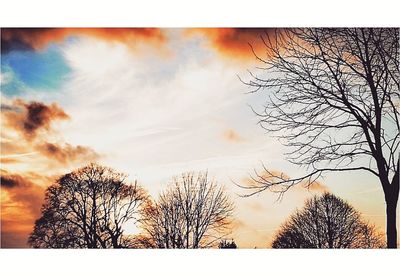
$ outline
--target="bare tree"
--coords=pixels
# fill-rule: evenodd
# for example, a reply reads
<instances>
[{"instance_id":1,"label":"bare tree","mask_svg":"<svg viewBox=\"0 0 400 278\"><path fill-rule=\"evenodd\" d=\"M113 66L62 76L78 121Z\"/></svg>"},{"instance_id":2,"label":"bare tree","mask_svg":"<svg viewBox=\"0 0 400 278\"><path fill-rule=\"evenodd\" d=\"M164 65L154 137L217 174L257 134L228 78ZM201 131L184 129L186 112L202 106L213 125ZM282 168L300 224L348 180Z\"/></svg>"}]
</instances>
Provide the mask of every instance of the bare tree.
<instances>
[{"instance_id":1,"label":"bare tree","mask_svg":"<svg viewBox=\"0 0 400 278\"><path fill-rule=\"evenodd\" d=\"M217 245L219 240L229 231L233 209L233 204L224 192L223 188L216 183L208 179L207 173L185 173L180 177L174 178L167 190L160 195L157 202L149 205L144 209L142 222L144 231L152 240L155 246L159 248L205 248Z\"/></svg>"},{"instance_id":2,"label":"bare tree","mask_svg":"<svg viewBox=\"0 0 400 278\"><path fill-rule=\"evenodd\" d=\"M129 247L130 240L123 235L123 228L126 223L135 223L141 205L146 202L147 196L142 188L137 183L131 184L125 183L125 175L117 172L112 169L94 164L91 164L58 178L56 183L47 189L45 197L45 202L42 208L42 215L37 221L28 242L32 247L39 248L124 248Z\"/></svg>"},{"instance_id":3,"label":"bare tree","mask_svg":"<svg viewBox=\"0 0 400 278\"><path fill-rule=\"evenodd\" d=\"M251 73L251 80L245 83L252 87L251 93L267 89L268 99L262 112L257 112L262 127L274 133L288 148L287 156L289 161L300 166L305 166L308 171L306 175L294 178L290 178L268 171L264 166L265 173L256 173L253 178L258 185L248 187L253 194L268 189L278 192L282 194L295 185L301 183L310 184L327 172L356 171L366 171L378 178L385 196L387 220L387 248L397 248L396 211L399 193L400 96L399 45L399 29L380 28L356 29L289 29L277 31L273 37L267 35L262 38L266 48L266 59L254 53L262 65L260 73Z\"/></svg>"},{"instance_id":4,"label":"bare tree","mask_svg":"<svg viewBox=\"0 0 400 278\"><path fill-rule=\"evenodd\" d=\"M283 224L274 239L272 245L273 248L382 248L385 246L382 236L376 230L374 226L363 221L360 215L351 205L339 198L329 193L325 193L319 197L315 196L306 202L305 207L300 211L295 212L286 223Z\"/></svg>"}]
</instances>

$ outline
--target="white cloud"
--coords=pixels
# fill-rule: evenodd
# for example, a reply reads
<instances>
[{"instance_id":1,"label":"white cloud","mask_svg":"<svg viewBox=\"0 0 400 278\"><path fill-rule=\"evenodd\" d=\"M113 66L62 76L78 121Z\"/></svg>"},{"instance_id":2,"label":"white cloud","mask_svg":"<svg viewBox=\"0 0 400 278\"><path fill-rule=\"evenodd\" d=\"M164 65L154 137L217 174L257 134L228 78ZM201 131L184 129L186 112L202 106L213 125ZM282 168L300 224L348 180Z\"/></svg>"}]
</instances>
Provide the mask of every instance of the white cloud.
<instances>
[{"instance_id":1,"label":"white cloud","mask_svg":"<svg viewBox=\"0 0 400 278\"><path fill-rule=\"evenodd\" d=\"M265 146L266 139L254 122L254 114L248 113L243 115L243 111L250 110L245 106L247 96L243 92L243 86L236 77L242 68L226 64L208 50L203 49L191 41L178 46L172 42L175 54L168 57L162 56L155 52L134 52L123 45L90 39L82 39L64 48L65 57L73 71L69 84L65 87L63 105L72 120L63 127L66 140L74 144L87 145L105 155L104 163L126 172L151 185L181 171L207 169L227 179L235 167L245 168L258 162L267 150L255 151ZM249 134L249 142L237 145L225 141L221 135L229 127ZM234 114L239 114L240 121L232 122L231 119ZM219 157L211 162L209 157Z\"/></svg>"}]
</instances>

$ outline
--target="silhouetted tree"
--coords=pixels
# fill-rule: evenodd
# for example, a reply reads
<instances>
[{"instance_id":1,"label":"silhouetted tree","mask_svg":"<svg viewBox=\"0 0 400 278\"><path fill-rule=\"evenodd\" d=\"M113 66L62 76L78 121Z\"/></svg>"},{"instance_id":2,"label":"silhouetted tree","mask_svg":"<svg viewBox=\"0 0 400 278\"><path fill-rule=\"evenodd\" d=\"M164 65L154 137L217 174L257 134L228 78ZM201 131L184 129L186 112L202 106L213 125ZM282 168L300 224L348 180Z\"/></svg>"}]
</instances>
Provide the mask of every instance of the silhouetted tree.
<instances>
[{"instance_id":1,"label":"silhouetted tree","mask_svg":"<svg viewBox=\"0 0 400 278\"><path fill-rule=\"evenodd\" d=\"M272 244L272 248L384 248L385 245L382 237L376 230L374 226L363 221L359 213L353 207L343 200L329 193L324 193L321 197L315 196L306 202L305 207L301 210L294 213L285 224L282 225Z\"/></svg>"},{"instance_id":2,"label":"silhouetted tree","mask_svg":"<svg viewBox=\"0 0 400 278\"><path fill-rule=\"evenodd\" d=\"M237 247L237 246L233 239L231 240L233 241L221 240L219 244L219 246L218 244L219 249L236 249Z\"/></svg>"},{"instance_id":3,"label":"silhouetted tree","mask_svg":"<svg viewBox=\"0 0 400 278\"><path fill-rule=\"evenodd\" d=\"M207 173L185 173L180 177L174 178L167 190L160 195L157 202L149 205L144 209L142 225L147 234L152 240L155 246L159 248L205 248L217 245L219 239L229 231L233 209L233 204L224 192L223 188L216 183L208 179Z\"/></svg>"},{"instance_id":4,"label":"silhouetted tree","mask_svg":"<svg viewBox=\"0 0 400 278\"><path fill-rule=\"evenodd\" d=\"M44 204L42 208L42 215L37 221L28 242L33 248L125 248L130 247L131 240L123 235L123 226L128 223L135 223L141 205L147 200L147 196L142 188L137 183L131 184L125 183L125 175L117 172L112 169L94 164L87 166L74 171L59 178L56 183L49 187L46 191Z\"/></svg>"},{"instance_id":5,"label":"silhouetted tree","mask_svg":"<svg viewBox=\"0 0 400 278\"><path fill-rule=\"evenodd\" d=\"M386 203L387 225L387 248L397 248L396 210L399 194L400 94L399 39L399 28L360 28L342 29L289 29L277 31L274 37L266 35L262 38L266 48L266 58L255 55L262 64L262 72L253 73L250 81L245 83L252 87L252 93L266 89L269 96L262 112L256 112L260 119L261 126L267 130L275 133L290 150L287 154L290 162L307 167L309 174L295 178L288 178L264 169L266 173L257 173L253 178L259 185L250 188L253 194L268 189L283 193L293 186L300 183L310 184L326 172L355 171L366 171L377 177L382 187Z\"/></svg>"}]
</instances>

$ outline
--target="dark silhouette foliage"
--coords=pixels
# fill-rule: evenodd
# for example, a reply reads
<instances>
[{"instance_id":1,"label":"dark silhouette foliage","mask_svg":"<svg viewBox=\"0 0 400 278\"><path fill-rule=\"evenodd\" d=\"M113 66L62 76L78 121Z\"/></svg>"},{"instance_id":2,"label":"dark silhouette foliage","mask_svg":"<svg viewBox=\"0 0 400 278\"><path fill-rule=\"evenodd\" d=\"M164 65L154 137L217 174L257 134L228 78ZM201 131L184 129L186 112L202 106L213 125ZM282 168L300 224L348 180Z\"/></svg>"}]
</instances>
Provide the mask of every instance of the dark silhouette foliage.
<instances>
[{"instance_id":1,"label":"dark silhouette foliage","mask_svg":"<svg viewBox=\"0 0 400 278\"><path fill-rule=\"evenodd\" d=\"M273 240L272 247L275 248L383 248L385 243L381 235L376 230L374 226L363 221L359 213L349 204L343 200L329 193L325 193L321 196L315 196L306 202L303 209L294 213L287 222L283 224Z\"/></svg>"},{"instance_id":2,"label":"dark silhouette foliage","mask_svg":"<svg viewBox=\"0 0 400 278\"><path fill-rule=\"evenodd\" d=\"M232 239L231 241L223 240L221 240L218 247L220 248L218 249L237 249L237 246L234 240Z\"/></svg>"},{"instance_id":3,"label":"dark silhouette foliage","mask_svg":"<svg viewBox=\"0 0 400 278\"><path fill-rule=\"evenodd\" d=\"M132 240L124 235L123 225L134 222L138 219L139 208L147 201L147 196L144 191L137 183L131 184L125 183L125 175L117 172L112 169L95 164L91 164L62 176L51 186L46 190L45 202L42 208L42 216L35 223L34 229L28 240L29 245L35 248L129 248Z\"/></svg>"}]
</instances>

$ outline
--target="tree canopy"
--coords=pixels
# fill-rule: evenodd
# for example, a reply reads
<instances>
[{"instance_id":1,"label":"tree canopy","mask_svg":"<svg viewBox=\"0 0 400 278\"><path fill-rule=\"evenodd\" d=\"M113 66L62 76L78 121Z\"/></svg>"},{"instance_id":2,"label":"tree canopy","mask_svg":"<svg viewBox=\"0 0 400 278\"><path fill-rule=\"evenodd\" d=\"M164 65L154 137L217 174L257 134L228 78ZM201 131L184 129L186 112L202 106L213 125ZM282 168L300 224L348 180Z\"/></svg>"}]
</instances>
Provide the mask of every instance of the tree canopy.
<instances>
[{"instance_id":1,"label":"tree canopy","mask_svg":"<svg viewBox=\"0 0 400 278\"><path fill-rule=\"evenodd\" d=\"M272 245L273 248L383 248L385 243L381 235L376 230L374 226L362 220L360 213L349 204L343 200L329 193L325 193L321 196L315 196L306 202L304 208L296 212L281 226L274 239Z\"/></svg>"},{"instance_id":2,"label":"tree canopy","mask_svg":"<svg viewBox=\"0 0 400 278\"><path fill-rule=\"evenodd\" d=\"M229 232L229 228L234 207L232 202L219 184L209 179L207 173L185 173L178 177L174 178L166 191L160 194L158 201L151 204L144 209L142 226L157 248L203 248L216 246L221 238Z\"/></svg>"},{"instance_id":3,"label":"tree canopy","mask_svg":"<svg viewBox=\"0 0 400 278\"><path fill-rule=\"evenodd\" d=\"M32 247L39 248L125 248L130 246L130 239L124 236L124 225L128 223L135 223L138 219L139 208L147 201L147 194L137 183L129 184L125 183L125 175L110 168L95 164L91 164L60 177L57 182L47 189L45 195L45 202L42 208L42 215L37 221L28 242Z\"/></svg>"}]
</instances>

